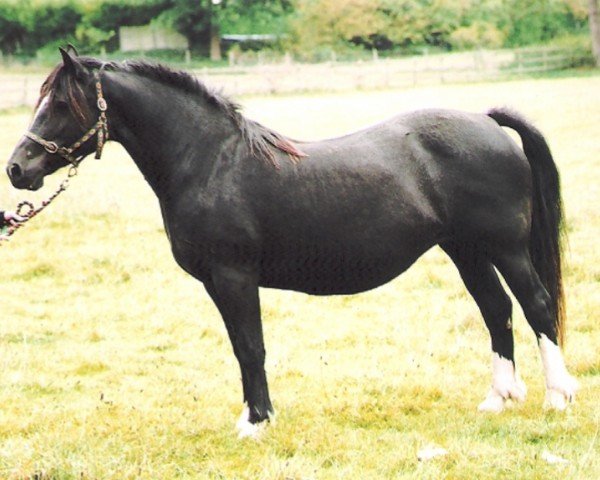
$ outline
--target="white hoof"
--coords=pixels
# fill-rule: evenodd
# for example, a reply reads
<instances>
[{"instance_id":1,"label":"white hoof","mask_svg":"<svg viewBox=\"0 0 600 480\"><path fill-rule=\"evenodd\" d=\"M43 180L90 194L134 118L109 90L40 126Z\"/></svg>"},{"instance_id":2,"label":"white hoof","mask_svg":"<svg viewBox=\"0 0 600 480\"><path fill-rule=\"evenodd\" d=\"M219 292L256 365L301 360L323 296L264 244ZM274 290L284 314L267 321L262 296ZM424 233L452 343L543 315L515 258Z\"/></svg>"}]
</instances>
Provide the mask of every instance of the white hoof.
<instances>
[{"instance_id":1,"label":"white hoof","mask_svg":"<svg viewBox=\"0 0 600 480\"><path fill-rule=\"evenodd\" d=\"M499 413L503 411L505 407L506 400L494 390L491 389L484 401L480 403L478 407L478 411L482 412Z\"/></svg>"},{"instance_id":2,"label":"white hoof","mask_svg":"<svg viewBox=\"0 0 600 480\"><path fill-rule=\"evenodd\" d=\"M249 409L247 405L246 405L243 410L241 415L236 424L236 426L238 433L238 439L247 438L258 439L260 431L260 424L254 424L249 421Z\"/></svg>"},{"instance_id":3,"label":"white hoof","mask_svg":"<svg viewBox=\"0 0 600 480\"><path fill-rule=\"evenodd\" d=\"M546 380L547 391L544 406L546 408L557 410L565 410L569 403L573 403L575 399L575 394L578 388L578 383L567 371L562 354L559 347L542 334L539 340L539 344Z\"/></svg>"},{"instance_id":4,"label":"white hoof","mask_svg":"<svg viewBox=\"0 0 600 480\"><path fill-rule=\"evenodd\" d=\"M254 424L249 421L250 413L249 408L246 404L236 424L236 428L238 432L238 439L249 438L257 441L266 428L267 423L273 423L276 416L272 413L269 414L269 422L265 421L257 424Z\"/></svg>"},{"instance_id":5,"label":"white hoof","mask_svg":"<svg viewBox=\"0 0 600 480\"><path fill-rule=\"evenodd\" d=\"M574 403L575 399L575 395L578 388L578 384L576 380L567 373L562 379L562 385L560 386L555 384L548 386L545 397L544 408L560 411L565 410L569 404Z\"/></svg>"},{"instance_id":6,"label":"white hoof","mask_svg":"<svg viewBox=\"0 0 600 480\"><path fill-rule=\"evenodd\" d=\"M493 378L492 387L485 399L478 407L479 411L498 413L504 410L505 407L509 405L510 400L521 402L525 399L527 391L526 386L516 373L513 362L494 353L493 360Z\"/></svg>"}]
</instances>

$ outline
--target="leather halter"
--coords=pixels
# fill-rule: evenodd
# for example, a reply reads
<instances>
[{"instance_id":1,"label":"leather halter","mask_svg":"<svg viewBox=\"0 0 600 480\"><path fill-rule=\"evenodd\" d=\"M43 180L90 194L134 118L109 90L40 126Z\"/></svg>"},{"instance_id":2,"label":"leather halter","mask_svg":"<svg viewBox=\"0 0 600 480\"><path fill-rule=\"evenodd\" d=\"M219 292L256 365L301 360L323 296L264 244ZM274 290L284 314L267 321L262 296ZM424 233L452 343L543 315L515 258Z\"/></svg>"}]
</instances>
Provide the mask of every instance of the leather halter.
<instances>
[{"instance_id":1,"label":"leather halter","mask_svg":"<svg viewBox=\"0 0 600 480\"><path fill-rule=\"evenodd\" d=\"M99 117L96 123L77 141L68 147L59 147L56 142L47 140L30 131L26 132L24 135L44 148L49 154L58 154L70 163L73 167L77 167L84 157L83 155L75 156L74 153L93 136L97 134L97 142L95 158L100 159L104 145L108 139L108 126L106 114L107 104L103 94L99 71L94 73L97 98L96 104L99 111Z\"/></svg>"}]
</instances>

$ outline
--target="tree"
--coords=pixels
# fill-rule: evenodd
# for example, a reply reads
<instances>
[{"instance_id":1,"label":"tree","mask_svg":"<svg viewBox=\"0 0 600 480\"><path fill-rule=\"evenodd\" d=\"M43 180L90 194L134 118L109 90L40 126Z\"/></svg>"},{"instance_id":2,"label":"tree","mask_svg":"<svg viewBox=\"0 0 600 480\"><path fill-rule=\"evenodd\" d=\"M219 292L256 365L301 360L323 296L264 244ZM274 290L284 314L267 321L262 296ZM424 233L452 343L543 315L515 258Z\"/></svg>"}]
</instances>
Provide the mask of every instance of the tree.
<instances>
[{"instance_id":1,"label":"tree","mask_svg":"<svg viewBox=\"0 0 600 480\"><path fill-rule=\"evenodd\" d=\"M171 0L170 5L160 14L160 20L173 27L185 36L192 47L210 55L212 60L221 60L221 33L225 31L229 33L281 33L281 18L293 9L291 0Z\"/></svg>"},{"instance_id":2,"label":"tree","mask_svg":"<svg viewBox=\"0 0 600 480\"><path fill-rule=\"evenodd\" d=\"M592 39L592 47L593 53L595 60L597 66L600 67L600 13L599 4L598 0L589 0L589 22Z\"/></svg>"},{"instance_id":3,"label":"tree","mask_svg":"<svg viewBox=\"0 0 600 480\"><path fill-rule=\"evenodd\" d=\"M281 34L284 28L281 27L283 18L291 11L293 6L291 0L210 0L210 59L215 60L221 60L221 33L254 34L266 33L273 34Z\"/></svg>"},{"instance_id":4,"label":"tree","mask_svg":"<svg viewBox=\"0 0 600 480\"><path fill-rule=\"evenodd\" d=\"M432 45L444 47L448 47L450 34L460 26L461 19L471 7L471 2L467 1L445 0L382 0L382 8L390 21L386 29L386 35L395 43L406 47L414 45Z\"/></svg>"},{"instance_id":5,"label":"tree","mask_svg":"<svg viewBox=\"0 0 600 480\"><path fill-rule=\"evenodd\" d=\"M48 3L39 5L32 11L33 17L32 25L27 34L27 41L32 44L30 50L34 51L41 46L60 39L68 39L72 37L77 27L81 22L82 18L81 10L75 2L71 1L64 2L53 4Z\"/></svg>"},{"instance_id":6,"label":"tree","mask_svg":"<svg viewBox=\"0 0 600 480\"><path fill-rule=\"evenodd\" d=\"M135 0L104 0L90 5L86 10L82 21L77 25L75 33L78 46L83 47L84 52L102 45L110 51L119 49L118 32L120 26L138 26L148 24L162 12L171 6L171 0L146 0L142 2Z\"/></svg>"},{"instance_id":7,"label":"tree","mask_svg":"<svg viewBox=\"0 0 600 480\"><path fill-rule=\"evenodd\" d=\"M299 53L311 56L323 48L337 49L353 41L381 35L388 21L384 13L378 10L381 0L298 0L296 16L293 22L289 48Z\"/></svg>"},{"instance_id":8,"label":"tree","mask_svg":"<svg viewBox=\"0 0 600 480\"><path fill-rule=\"evenodd\" d=\"M0 5L0 48L3 53L12 54L17 53L21 50L32 19L26 14L31 13L31 10L24 11L15 4L2 2Z\"/></svg>"}]
</instances>

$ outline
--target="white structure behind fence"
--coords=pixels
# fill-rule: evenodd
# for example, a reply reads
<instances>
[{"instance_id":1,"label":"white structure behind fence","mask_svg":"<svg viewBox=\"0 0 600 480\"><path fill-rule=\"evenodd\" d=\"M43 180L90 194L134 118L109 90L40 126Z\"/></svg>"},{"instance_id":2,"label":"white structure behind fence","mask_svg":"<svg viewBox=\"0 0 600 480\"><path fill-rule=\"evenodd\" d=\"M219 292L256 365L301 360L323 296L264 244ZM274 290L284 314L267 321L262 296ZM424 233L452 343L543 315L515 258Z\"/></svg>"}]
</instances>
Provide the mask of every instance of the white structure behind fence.
<instances>
[{"instance_id":1,"label":"white structure behind fence","mask_svg":"<svg viewBox=\"0 0 600 480\"><path fill-rule=\"evenodd\" d=\"M181 34L173 30L151 25L146 26L124 27L119 27L119 34L120 50L124 52L133 51L147 51L161 49L184 50L189 48L188 40Z\"/></svg>"}]
</instances>

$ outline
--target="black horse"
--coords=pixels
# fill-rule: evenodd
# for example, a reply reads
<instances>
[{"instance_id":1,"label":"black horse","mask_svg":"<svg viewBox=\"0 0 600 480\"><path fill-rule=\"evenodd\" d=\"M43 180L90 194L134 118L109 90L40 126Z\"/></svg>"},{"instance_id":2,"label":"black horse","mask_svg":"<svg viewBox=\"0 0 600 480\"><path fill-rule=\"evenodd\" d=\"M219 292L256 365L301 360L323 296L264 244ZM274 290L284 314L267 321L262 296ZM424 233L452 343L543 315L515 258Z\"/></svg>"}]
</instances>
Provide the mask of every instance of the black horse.
<instances>
[{"instance_id":1,"label":"black horse","mask_svg":"<svg viewBox=\"0 0 600 480\"><path fill-rule=\"evenodd\" d=\"M221 313L241 369L245 409L241 433L251 433L273 413L264 366L265 358L258 287L289 289L316 295L352 294L383 285L407 269L422 254L437 244L449 255L479 307L491 335L493 377L492 388L479 409L501 411L508 399L523 400L526 390L517 376L514 363L511 301L499 281L497 268L516 297L538 340L546 377L547 403L560 410L574 398L576 383L566 370L559 346L564 326L560 249L561 202L558 173L545 139L538 130L513 111L494 109L485 115L446 110L425 110L401 115L348 136L317 142L296 142L242 116L237 105L185 73L142 62L106 63L94 58L78 57L73 49L61 51L63 59L44 82L34 120L8 162L7 171L14 187L34 190L42 187L44 176L70 164L75 166L94 150L99 158L106 136L124 145L158 198L174 258L183 269L202 282ZM516 129L523 141L522 150L500 126Z\"/></svg>"}]
</instances>

